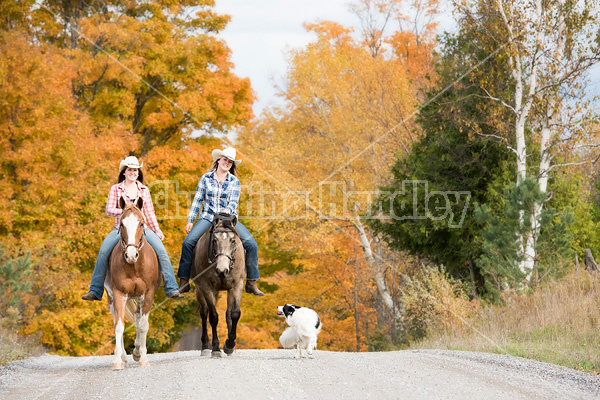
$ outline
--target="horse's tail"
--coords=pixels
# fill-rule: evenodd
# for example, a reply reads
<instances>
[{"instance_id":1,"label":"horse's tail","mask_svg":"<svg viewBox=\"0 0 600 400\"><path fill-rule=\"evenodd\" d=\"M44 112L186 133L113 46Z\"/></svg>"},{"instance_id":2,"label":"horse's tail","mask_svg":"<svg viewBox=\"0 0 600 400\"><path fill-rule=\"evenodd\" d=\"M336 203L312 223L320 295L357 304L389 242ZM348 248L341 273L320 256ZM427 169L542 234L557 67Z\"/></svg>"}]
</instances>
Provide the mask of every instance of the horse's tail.
<instances>
[{"instance_id":1,"label":"horse's tail","mask_svg":"<svg viewBox=\"0 0 600 400\"><path fill-rule=\"evenodd\" d=\"M137 308L137 301L132 299L128 299L126 302L125 307L125 315L127 319L130 323L135 324L135 315Z\"/></svg>"}]
</instances>

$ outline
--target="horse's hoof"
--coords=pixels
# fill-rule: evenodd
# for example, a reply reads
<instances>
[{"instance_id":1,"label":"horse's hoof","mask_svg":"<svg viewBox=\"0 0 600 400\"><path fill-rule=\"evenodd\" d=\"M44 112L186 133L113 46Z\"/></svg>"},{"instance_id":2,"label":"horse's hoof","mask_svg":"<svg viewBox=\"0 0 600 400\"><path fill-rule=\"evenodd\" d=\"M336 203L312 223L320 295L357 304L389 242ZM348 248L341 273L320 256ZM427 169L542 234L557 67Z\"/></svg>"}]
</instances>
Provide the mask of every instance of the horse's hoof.
<instances>
[{"instance_id":1,"label":"horse's hoof","mask_svg":"<svg viewBox=\"0 0 600 400\"><path fill-rule=\"evenodd\" d=\"M234 350L234 348L229 348L225 346L223 349L224 353L229 356L233 354Z\"/></svg>"},{"instance_id":2,"label":"horse's hoof","mask_svg":"<svg viewBox=\"0 0 600 400\"><path fill-rule=\"evenodd\" d=\"M121 362L122 363L117 363L117 362L112 364L112 369L115 370L120 370L124 369L125 363Z\"/></svg>"},{"instance_id":3,"label":"horse's hoof","mask_svg":"<svg viewBox=\"0 0 600 400\"><path fill-rule=\"evenodd\" d=\"M140 360L141 356L139 352L137 354L135 350L134 351L132 354L133 360L137 362Z\"/></svg>"},{"instance_id":4,"label":"horse's hoof","mask_svg":"<svg viewBox=\"0 0 600 400\"><path fill-rule=\"evenodd\" d=\"M212 351L209 349L205 349L201 351L201 356L206 357L211 355Z\"/></svg>"},{"instance_id":5,"label":"horse's hoof","mask_svg":"<svg viewBox=\"0 0 600 400\"><path fill-rule=\"evenodd\" d=\"M212 351L211 357L214 358L220 358L222 357L222 353L219 349L218 351Z\"/></svg>"},{"instance_id":6,"label":"horse's hoof","mask_svg":"<svg viewBox=\"0 0 600 400\"><path fill-rule=\"evenodd\" d=\"M139 362L139 366L142 367L146 367L150 366L150 364L148 360L143 360Z\"/></svg>"}]
</instances>

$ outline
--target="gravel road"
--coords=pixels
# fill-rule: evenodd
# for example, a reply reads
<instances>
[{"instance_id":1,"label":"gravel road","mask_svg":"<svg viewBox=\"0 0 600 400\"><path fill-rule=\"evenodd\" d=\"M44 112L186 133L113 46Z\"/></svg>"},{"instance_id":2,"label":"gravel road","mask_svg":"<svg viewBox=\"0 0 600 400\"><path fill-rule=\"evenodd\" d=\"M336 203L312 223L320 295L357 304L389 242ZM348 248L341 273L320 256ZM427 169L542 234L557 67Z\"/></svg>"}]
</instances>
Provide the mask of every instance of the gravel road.
<instances>
[{"instance_id":1,"label":"gravel road","mask_svg":"<svg viewBox=\"0 0 600 400\"><path fill-rule=\"evenodd\" d=\"M315 359L293 359L294 350L238 350L230 357L217 358L203 357L199 351L187 351L149 355L150 367L139 367L128 355L128 364L123 371L111 371L112 356L82 357L65 357L46 355L12 363L0 367L0 399L102 399L113 398L146 399L158 398L173 399L194 399L212 396L240 397L249 399L475 399L600 399L600 377L553 365L504 355L436 350L420 350L374 353L350 353L315 351Z\"/></svg>"}]
</instances>

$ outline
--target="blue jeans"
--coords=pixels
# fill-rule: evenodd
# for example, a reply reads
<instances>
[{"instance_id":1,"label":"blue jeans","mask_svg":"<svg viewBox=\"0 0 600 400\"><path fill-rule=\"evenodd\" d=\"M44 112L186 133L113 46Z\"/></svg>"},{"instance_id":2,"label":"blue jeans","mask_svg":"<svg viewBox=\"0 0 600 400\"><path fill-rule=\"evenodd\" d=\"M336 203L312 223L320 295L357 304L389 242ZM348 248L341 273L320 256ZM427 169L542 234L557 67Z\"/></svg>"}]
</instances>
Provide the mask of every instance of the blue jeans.
<instances>
[{"instance_id":1,"label":"blue jeans","mask_svg":"<svg viewBox=\"0 0 600 400\"><path fill-rule=\"evenodd\" d=\"M100 300L104 292L104 283L111 254L113 249L120 239L120 234L116 228L107 235L100 248L94 270L90 287L90 291ZM164 289L167 296L178 290L178 286L176 281L171 263L166 250L160 239L151 229L145 228L146 239L150 245L156 252L159 264L159 268L164 280Z\"/></svg>"},{"instance_id":2,"label":"blue jeans","mask_svg":"<svg viewBox=\"0 0 600 400\"><path fill-rule=\"evenodd\" d=\"M195 224L186 237L183 243L181 256L178 273L178 278L190 279L191 265L193 261L194 249L199 239L210 227L213 223L205 219L202 219ZM245 261L248 280L258 280L260 277L258 266L258 245L246 227L237 220L236 229L239 235L246 253L245 256Z\"/></svg>"}]
</instances>

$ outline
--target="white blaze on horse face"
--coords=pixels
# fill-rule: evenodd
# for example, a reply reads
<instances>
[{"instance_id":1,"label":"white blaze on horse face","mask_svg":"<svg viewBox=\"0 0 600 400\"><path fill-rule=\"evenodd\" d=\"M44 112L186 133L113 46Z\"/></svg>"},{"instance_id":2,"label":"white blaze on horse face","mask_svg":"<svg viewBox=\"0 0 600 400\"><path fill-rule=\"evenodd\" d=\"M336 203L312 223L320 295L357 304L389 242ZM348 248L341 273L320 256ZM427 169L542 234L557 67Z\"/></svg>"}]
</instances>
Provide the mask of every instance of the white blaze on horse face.
<instances>
[{"instance_id":1,"label":"white blaze on horse face","mask_svg":"<svg viewBox=\"0 0 600 400\"><path fill-rule=\"evenodd\" d=\"M133 262L137 261L138 255L137 247L136 234L137 229L140 222L135 214L131 213L126 218L122 220L123 227L125 228L127 233L128 241L127 245L134 245L132 246L128 246L125 252L125 257L127 262Z\"/></svg>"},{"instance_id":2,"label":"white blaze on horse face","mask_svg":"<svg viewBox=\"0 0 600 400\"><path fill-rule=\"evenodd\" d=\"M225 254L234 257L232 242L229 235L234 235L231 233L223 232L215 235L217 239L217 254ZM229 257L223 256L219 256L217 259L217 264L216 268L217 272L227 274L229 273L231 261Z\"/></svg>"}]
</instances>

